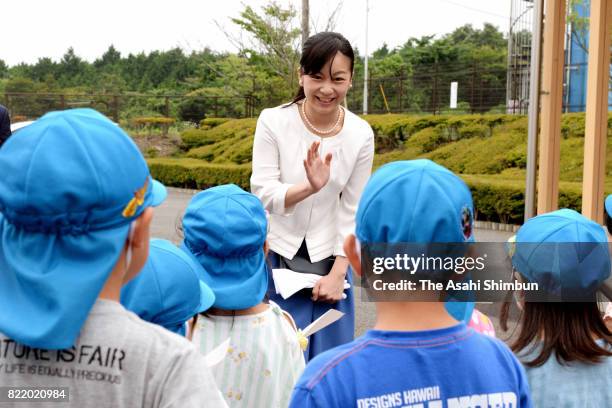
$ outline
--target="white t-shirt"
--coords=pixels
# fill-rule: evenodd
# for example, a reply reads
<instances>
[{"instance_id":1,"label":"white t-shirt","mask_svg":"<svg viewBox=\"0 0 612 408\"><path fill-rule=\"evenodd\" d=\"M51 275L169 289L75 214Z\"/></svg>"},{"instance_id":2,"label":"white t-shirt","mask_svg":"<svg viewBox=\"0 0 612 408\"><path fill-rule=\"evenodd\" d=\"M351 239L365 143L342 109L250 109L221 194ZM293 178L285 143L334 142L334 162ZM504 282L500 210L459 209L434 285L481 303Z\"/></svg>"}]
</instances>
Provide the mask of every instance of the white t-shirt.
<instances>
[{"instance_id":1,"label":"white t-shirt","mask_svg":"<svg viewBox=\"0 0 612 408\"><path fill-rule=\"evenodd\" d=\"M223 396L231 407L287 407L295 384L302 373L305 365L303 353L300 347L297 332L286 319L284 314L278 305L271 302L269 308L263 312L257 314L240 316L221 316L199 317L194 336L194 343L199 346L202 353L206 355L229 337L230 345L224 360L211 369Z\"/></svg>"},{"instance_id":2,"label":"white t-shirt","mask_svg":"<svg viewBox=\"0 0 612 408\"><path fill-rule=\"evenodd\" d=\"M190 342L178 335L140 319L117 302L97 299L74 347L64 350L39 350L18 344L0 333L0 387L69 387L69 402L38 403L34 406L59 408L68 406L89 408L182 407L226 407L212 376L202 357ZM14 403L18 407L25 407L24 403Z\"/></svg>"},{"instance_id":3,"label":"white t-shirt","mask_svg":"<svg viewBox=\"0 0 612 408\"><path fill-rule=\"evenodd\" d=\"M347 235L354 232L356 211L359 199L371 172L374 153L374 137L372 129L368 123L346 109L343 128L337 135L325 138L320 137L310 132L301 119L297 103L286 107L281 106L263 110L259 117L254 138L251 185L252 192L259 197L270 214L270 231L268 237L271 250L291 260L305 239L312 263L333 255L343 255L343 241ZM311 144L316 141L321 141L320 151L321 157L325 157L330 151L333 155L329 182L317 193L289 208L285 208L285 195L290 186L307 181L303 161Z\"/></svg>"}]
</instances>

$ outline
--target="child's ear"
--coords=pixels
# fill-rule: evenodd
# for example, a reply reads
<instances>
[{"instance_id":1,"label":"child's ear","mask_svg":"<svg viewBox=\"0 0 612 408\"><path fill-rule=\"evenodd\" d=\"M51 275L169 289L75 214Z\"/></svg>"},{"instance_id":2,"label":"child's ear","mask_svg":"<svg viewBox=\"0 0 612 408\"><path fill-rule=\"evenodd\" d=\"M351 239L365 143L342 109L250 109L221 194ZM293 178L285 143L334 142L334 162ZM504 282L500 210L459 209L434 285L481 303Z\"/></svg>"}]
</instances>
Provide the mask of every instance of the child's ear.
<instances>
[{"instance_id":1,"label":"child's ear","mask_svg":"<svg viewBox=\"0 0 612 408\"><path fill-rule=\"evenodd\" d=\"M265 257L269 256L268 255L269 249L269 245L267 240L265 240L264 243L263 248Z\"/></svg>"},{"instance_id":2,"label":"child's ear","mask_svg":"<svg viewBox=\"0 0 612 408\"><path fill-rule=\"evenodd\" d=\"M354 234L350 234L345 239L343 248L349 262L352 268L358 276L362 276L361 264L361 260L359 252L357 247L357 243L356 238Z\"/></svg>"},{"instance_id":3,"label":"child's ear","mask_svg":"<svg viewBox=\"0 0 612 408\"><path fill-rule=\"evenodd\" d=\"M126 245L130 245L132 250L132 254L124 280L124 284L137 275L144 266L147 260L149 253L150 227L154 212L152 207L148 207L144 211L137 219L133 227L134 229L133 235L131 241Z\"/></svg>"}]
</instances>

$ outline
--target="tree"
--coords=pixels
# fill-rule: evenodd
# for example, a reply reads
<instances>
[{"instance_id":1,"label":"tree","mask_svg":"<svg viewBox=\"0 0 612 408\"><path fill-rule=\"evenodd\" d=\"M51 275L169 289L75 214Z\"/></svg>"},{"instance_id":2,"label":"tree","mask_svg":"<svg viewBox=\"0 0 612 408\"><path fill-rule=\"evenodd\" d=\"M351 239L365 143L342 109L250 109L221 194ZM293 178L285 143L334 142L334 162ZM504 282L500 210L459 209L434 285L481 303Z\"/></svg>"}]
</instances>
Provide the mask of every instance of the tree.
<instances>
[{"instance_id":1,"label":"tree","mask_svg":"<svg viewBox=\"0 0 612 408\"><path fill-rule=\"evenodd\" d=\"M95 68L101 68L109 66L113 66L119 63L121 59L121 55L119 51L111 44L99 60L98 58L94 63Z\"/></svg>"},{"instance_id":2,"label":"tree","mask_svg":"<svg viewBox=\"0 0 612 408\"><path fill-rule=\"evenodd\" d=\"M90 64L83 60L75 54L74 50L71 46L63 56L59 64L59 81L62 86L67 87L90 84L93 82L94 75Z\"/></svg>"},{"instance_id":3,"label":"tree","mask_svg":"<svg viewBox=\"0 0 612 408\"><path fill-rule=\"evenodd\" d=\"M299 45L298 40L300 32L296 25L296 10L290 5L285 9L276 2L272 2L262 7L262 14L258 14L249 5L240 13L240 17L231 19L231 21L243 30L250 34L250 38L246 42L226 34L238 46L239 54L259 63L267 70L283 79L284 86L278 91L280 95L288 96L293 92L297 82L297 73L299 65Z\"/></svg>"},{"instance_id":4,"label":"tree","mask_svg":"<svg viewBox=\"0 0 612 408\"><path fill-rule=\"evenodd\" d=\"M0 59L0 79L4 78L8 76L8 67L4 60Z\"/></svg>"},{"instance_id":5,"label":"tree","mask_svg":"<svg viewBox=\"0 0 612 408\"><path fill-rule=\"evenodd\" d=\"M386 57L390 53L386 42L384 42L381 48L378 49L373 52L372 57L374 59L382 58Z\"/></svg>"},{"instance_id":6,"label":"tree","mask_svg":"<svg viewBox=\"0 0 612 408\"><path fill-rule=\"evenodd\" d=\"M45 57L43 58L39 58L36 64L31 67L29 77L34 80L39 82L48 81L52 78L55 80L59 77L59 65L49 58Z\"/></svg>"}]
</instances>

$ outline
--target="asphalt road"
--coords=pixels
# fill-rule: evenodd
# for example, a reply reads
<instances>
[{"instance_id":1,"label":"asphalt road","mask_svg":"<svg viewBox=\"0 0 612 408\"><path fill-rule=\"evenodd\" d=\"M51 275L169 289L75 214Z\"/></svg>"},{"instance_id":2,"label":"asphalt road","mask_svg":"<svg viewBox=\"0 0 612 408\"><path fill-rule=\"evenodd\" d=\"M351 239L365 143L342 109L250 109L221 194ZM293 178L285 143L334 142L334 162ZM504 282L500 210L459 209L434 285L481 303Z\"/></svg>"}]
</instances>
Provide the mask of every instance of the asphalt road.
<instances>
[{"instance_id":1,"label":"asphalt road","mask_svg":"<svg viewBox=\"0 0 612 408\"><path fill-rule=\"evenodd\" d=\"M168 197L164 203L155 209L155 214L152 226L152 236L167 239L179 244L181 238L177 228L180 224L181 217L191 198L198 191L170 188L168 188ZM366 330L374 326L375 320L375 312L373 303L362 300L361 289L356 287L354 292L356 303L356 325L355 336L361 335ZM477 241L482 242L504 242L513 234L510 232L475 229L475 236ZM478 309L489 316L495 324L498 337L505 338L510 336L501 332L498 322L498 317L500 306L499 302L490 304L478 304Z\"/></svg>"}]
</instances>

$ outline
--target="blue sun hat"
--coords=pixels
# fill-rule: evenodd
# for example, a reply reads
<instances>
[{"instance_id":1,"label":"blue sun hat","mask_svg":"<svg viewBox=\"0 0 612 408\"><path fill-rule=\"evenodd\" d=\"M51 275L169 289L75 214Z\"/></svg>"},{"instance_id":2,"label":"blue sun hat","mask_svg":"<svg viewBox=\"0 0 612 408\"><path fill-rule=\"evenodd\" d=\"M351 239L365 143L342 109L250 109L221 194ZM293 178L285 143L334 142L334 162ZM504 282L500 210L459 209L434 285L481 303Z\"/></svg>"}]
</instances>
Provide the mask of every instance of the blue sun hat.
<instances>
[{"instance_id":1,"label":"blue sun hat","mask_svg":"<svg viewBox=\"0 0 612 408\"><path fill-rule=\"evenodd\" d=\"M361 243L454 243L473 242L473 202L469 188L462 180L449 170L429 160L421 159L417 160L392 162L381 167L372 175L363 192L356 215L356 235ZM469 321L474 307L474 302L460 302L451 300L445 303L448 312L458 320Z\"/></svg>"},{"instance_id":2,"label":"blue sun hat","mask_svg":"<svg viewBox=\"0 0 612 408\"><path fill-rule=\"evenodd\" d=\"M612 217L612 193L605 198L604 207L605 205L605 210L608 216Z\"/></svg>"},{"instance_id":3,"label":"blue sun hat","mask_svg":"<svg viewBox=\"0 0 612 408\"><path fill-rule=\"evenodd\" d=\"M12 313L0 313L0 332L20 343L36 348L63 349L73 346L94 302L114 267L125 244L131 223L140 216L146 207L158 205L167 197L165 187L151 178L146 162L136 146L127 134L103 115L91 109L75 109L47 114L9 139L0 151L0 305L0 309Z\"/></svg>"},{"instance_id":4,"label":"blue sun hat","mask_svg":"<svg viewBox=\"0 0 612 408\"><path fill-rule=\"evenodd\" d=\"M263 248L267 232L267 221L264 209L259 198L232 184L210 188L195 195L187 207L183 220L184 239L181 248L196 258L205 270L203 280L215 293L214 307L227 310L236 310L245 309L259 304L263 299L268 287L268 275Z\"/></svg>"},{"instance_id":5,"label":"blue sun hat","mask_svg":"<svg viewBox=\"0 0 612 408\"><path fill-rule=\"evenodd\" d=\"M561 209L529 219L519 230L516 235L512 258L513 267L528 281L538 283L542 289L552 294L583 297L592 295L610 275L610 257L606 233L599 224L570 209Z\"/></svg>"},{"instance_id":6,"label":"blue sun hat","mask_svg":"<svg viewBox=\"0 0 612 408\"><path fill-rule=\"evenodd\" d=\"M121 303L129 310L135 313L142 319L159 325L180 335L185 335L185 322L197 314L203 312L211 307L215 298L212 291L200 278L204 272L202 266L184 252L169 241L161 239L151 239L149 256L143 270L121 289Z\"/></svg>"},{"instance_id":7,"label":"blue sun hat","mask_svg":"<svg viewBox=\"0 0 612 408\"><path fill-rule=\"evenodd\" d=\"M605 208L605 224L608 231L608 233L612 235L612 193L605 198L604 206Z\"/></svg>"}]
</instances>

